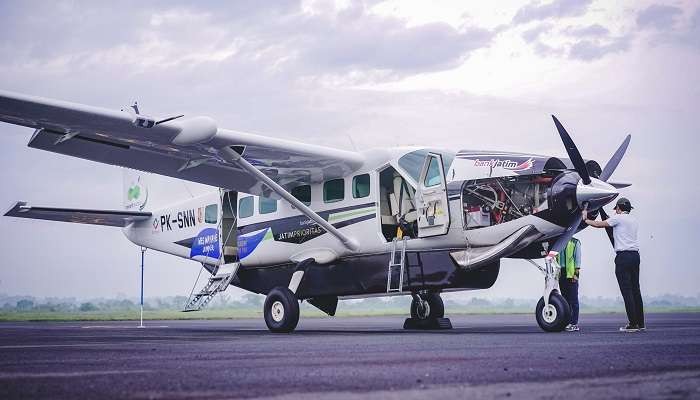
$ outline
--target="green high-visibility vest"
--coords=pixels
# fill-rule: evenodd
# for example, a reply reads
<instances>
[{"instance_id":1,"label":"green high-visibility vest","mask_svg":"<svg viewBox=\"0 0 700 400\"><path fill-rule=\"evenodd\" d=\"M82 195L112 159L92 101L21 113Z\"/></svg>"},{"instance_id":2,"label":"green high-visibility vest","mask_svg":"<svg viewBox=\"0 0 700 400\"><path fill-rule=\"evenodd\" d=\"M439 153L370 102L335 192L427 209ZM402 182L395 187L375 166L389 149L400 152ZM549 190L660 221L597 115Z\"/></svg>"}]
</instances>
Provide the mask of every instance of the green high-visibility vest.
<instances>
[{"instance_id":1,"label":"green high-visibility vest","mask_svg":"<svg viewBox=\"0 0 700 400\"><path fill-rule=\"evenodd\" d=\"M579 245L579 241L574 238L568 242L564 252L557 254L557 262L560 266L566 270L566 278L573 278L575 275L576 268L580 268L580 266L576 264L575 256L576 250Z\"/></svg>"}]
</instances>

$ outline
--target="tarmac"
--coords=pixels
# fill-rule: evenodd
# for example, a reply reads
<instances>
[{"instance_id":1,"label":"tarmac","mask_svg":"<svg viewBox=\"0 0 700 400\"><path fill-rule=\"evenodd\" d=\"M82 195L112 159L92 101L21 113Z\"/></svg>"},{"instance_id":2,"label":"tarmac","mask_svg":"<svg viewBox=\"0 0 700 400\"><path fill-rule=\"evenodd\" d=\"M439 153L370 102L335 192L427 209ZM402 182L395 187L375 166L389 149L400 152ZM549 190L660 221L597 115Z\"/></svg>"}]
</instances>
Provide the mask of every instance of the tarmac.
<instances>
[{"instance_id":1,"label":"tarmac","mask_svg":"<svg viewBox=\"0 0 700 400\"><path fill-rule=\"evenodd\" d=\"M646 333L622 333L617 331L624 321L623 314L582 315L580 333L543 333L531 315L450 315L454 329L446 331L404 331L402 317L303 318L293 334L270 334L261 319L177 321L148 321L145 329L136 328L138 322L0 322L0 399L24 398L97 398L162 399L197 398L329 398L338 399L513 398L552 399L638 398L671 399L700 398L700 313L665 313L648 315Z\"/></svg>"}]
</instances>

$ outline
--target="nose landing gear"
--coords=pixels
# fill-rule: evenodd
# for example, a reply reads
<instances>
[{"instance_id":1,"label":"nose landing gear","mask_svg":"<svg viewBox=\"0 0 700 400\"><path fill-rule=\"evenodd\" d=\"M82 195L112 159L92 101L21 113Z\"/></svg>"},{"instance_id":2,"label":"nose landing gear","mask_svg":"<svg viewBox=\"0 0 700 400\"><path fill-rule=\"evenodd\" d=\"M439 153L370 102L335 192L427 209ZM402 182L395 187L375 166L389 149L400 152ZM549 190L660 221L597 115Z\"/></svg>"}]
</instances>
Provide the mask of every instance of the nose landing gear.
<instances>
[{"instance_id":1,"label":"nose landing gear","mask_svg":"<svg viewBox=\"0 0 700 400\"><path fill-rule=\"evenodd\" d=\"M563 331L566 326L569 322L571 317L571 312L569 304L566 301L558 292L552 292L547 305L545 305L544 297L540 298L536 308L536 319L538 324L544 331L551 332L558 332Z\"/></svg>"},{"instance_id":2,"label":"nose landing gear","mask_svg":"<svg viewBox=\"0 0 700 400\"><path fill-rule=\"evenodd\" d=\"M537 267L545 275L545 288L543 297L541 297L536 307L535 315L537 322L541 329L547 332L562 332L571 319L571 309L569 304L560 293L559 284L559 276L561 269L554 259L549 256L545 258L545 268L531 260L527 260Z\"/></svg>"}]
</instances>

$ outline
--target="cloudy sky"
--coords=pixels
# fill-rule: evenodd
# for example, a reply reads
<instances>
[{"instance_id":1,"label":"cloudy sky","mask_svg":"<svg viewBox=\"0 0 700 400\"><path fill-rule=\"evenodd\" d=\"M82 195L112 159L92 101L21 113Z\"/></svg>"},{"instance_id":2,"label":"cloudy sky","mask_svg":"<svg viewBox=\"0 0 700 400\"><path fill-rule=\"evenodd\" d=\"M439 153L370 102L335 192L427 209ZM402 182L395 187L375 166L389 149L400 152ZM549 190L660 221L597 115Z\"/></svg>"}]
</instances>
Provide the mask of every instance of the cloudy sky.
<instances>
[{"instance_id":1,"label":"cloudy sky","mask_svg":"<svg viewBox=\"0 0 700 400\"><path fill-rule=\"evenodd\" d=\"M559 155L565 154L549 115L555 113L569 130L584 156L604 164L628 132L633 136L628 154L612 178L635 184L623 193L632 200L641 224L642 290L647 294L699 295L700 272L692 250L700 238L699 186L696 182L700 83L700 4L693 1L588 1L584 0L471 2L455 1L410 2L404 1L333 2L329 1L143 2L0 1L0 89L118 109L138 99L143 111L153 115L209 115L223 127L346 149L415 144L454 149L496 149ZM0 293L84 297L137 296L139 252L117 229L4 218L0 220L1 248ZM32 130L0 123L0 206L22 199L38 205L92 208L121 208L121 171L117 168L26 148ZM613 253L602 231L587 230L579 235L584 247L583 295L613 297L619 294L612 270ZM188 294L200 265L150 251L147 255L147 296ZM498 284L490 291L473 293L479 296L533 298L533 305L542 292L542 275L524 261L504 261ZM163 178L153 183L158 205L212 188Z\"/></svg>"}]
</instances>

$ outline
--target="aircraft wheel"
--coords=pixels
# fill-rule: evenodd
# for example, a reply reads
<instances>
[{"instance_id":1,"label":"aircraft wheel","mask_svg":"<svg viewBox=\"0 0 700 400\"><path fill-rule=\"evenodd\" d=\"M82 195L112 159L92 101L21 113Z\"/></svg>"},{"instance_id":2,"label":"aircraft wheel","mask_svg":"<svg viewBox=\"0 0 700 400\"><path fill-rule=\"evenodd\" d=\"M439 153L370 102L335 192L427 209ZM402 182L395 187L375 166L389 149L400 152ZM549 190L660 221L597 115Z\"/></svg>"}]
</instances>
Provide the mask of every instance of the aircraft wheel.
<instances>
[{"instance_id":1,"label":"aircraft wheel","mask_svg":"<svg viewBox=\"0 0 700 400\"><path fill-rule=\"evenodd\" d=\"M421 301L422 305L414 299L411 304L411 318L422 320L435 319L444 317L444 304L439 294L435 293L431 293L426 296L421 296Z\"/></svg>"},{"instance_id":2,"label":"aircraft wheel","mask_svg":"<svg viewBox=\"0 0 700 400\"><path fill-rule=\"evenodd\" d=\"M543 296L539 301L536 308L536 319L538 324L544 331L551 332L562 332L571 319L571 310L569 305L563 297L558 292L551 292L548 306L545 308Z\"/></svg>"},{"instance_id":3,"label":"aircraft wheel","mask_svg":"<svg viewBox=\"0 0 700 400\"><path fill-rule=\"evenodd\" d=\"M264 317L266 324L270 331L280 333L287 333L293 331L297 326L299 318L299 303L294 293L285 287L275 287L267 295L264 305Z\"/></svg>"}]
</instances>

